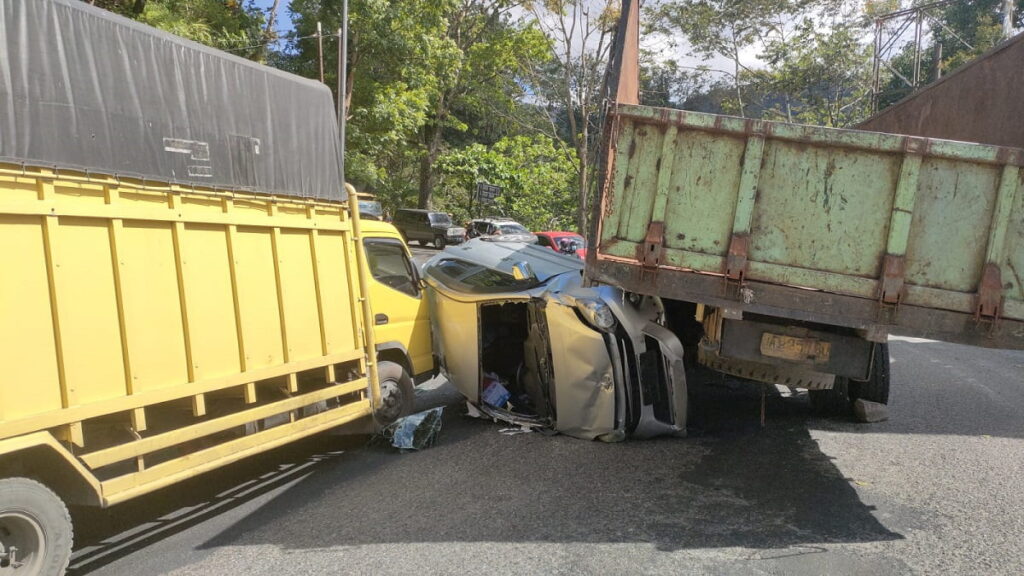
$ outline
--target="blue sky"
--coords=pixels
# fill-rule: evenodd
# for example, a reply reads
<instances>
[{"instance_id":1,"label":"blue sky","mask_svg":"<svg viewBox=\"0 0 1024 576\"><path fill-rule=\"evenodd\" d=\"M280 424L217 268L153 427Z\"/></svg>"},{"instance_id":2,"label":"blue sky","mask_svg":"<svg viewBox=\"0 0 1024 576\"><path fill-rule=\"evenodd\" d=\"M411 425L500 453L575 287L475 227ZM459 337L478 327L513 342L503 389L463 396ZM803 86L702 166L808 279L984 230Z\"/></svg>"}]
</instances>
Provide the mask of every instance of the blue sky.
<instances>
[{"instance_id":1,"label":"blue sky","mask_svg":"<svg viewBox=\"0 0 1024 576\"><path fill-rule=\"evenodd\" d=\"M277 12L277 23L275 27L280 31L289 31L293 28L288 9L289 0L280 0ZM254 5L265 11L269 10L273 4L273 0L253 0Z\"/></svg>"}]
</instances>

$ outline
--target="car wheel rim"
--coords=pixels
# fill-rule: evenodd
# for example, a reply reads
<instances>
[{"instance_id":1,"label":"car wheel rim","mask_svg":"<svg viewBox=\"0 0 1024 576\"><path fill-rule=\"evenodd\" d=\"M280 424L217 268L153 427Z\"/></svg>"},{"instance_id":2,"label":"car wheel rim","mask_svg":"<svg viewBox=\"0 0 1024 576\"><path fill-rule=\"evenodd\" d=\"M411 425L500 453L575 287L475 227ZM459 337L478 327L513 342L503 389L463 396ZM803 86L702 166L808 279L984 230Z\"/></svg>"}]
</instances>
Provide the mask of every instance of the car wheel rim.
<instances>
[{"instance_id":1,"label":"car wheel rim","mask_svg":"<svg viewBox=\"0 0 1024 576\"><path fill-rule=\"evenodd\" d=\"M46 553L46 539L42 527L34 517L27 513L20 511L7 511L0 514L0 574L38 574L41 570L42 561Z\"/></svg>"},{"instance_id":2,"label":"car wheel rim","mask_svg":"<svg viewBox=\"0 0 1024 576\"><path fill-rule=\"evenodd\" d=\"M403 402L403 393L397 381L388 379L380 382L380 394L381 392L380 404L376 412L379 420L383 423L389 423L394 421L401 415Z\"/></svg>"}]
</instances>

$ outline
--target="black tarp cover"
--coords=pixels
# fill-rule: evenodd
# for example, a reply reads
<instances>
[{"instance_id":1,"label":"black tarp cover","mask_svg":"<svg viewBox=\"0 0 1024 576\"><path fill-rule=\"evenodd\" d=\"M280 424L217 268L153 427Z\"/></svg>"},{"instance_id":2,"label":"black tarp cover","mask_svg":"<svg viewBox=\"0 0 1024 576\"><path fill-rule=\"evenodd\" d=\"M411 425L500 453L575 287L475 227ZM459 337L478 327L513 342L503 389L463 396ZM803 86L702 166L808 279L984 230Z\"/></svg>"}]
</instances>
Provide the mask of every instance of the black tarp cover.
<instances>
[{"instance_id":1,"label":"black tarp cover","mask_svg":"<svg viewBox=\"0 0 1024 576\"><path fill-rule=\"evenodd\" d=\"M0 161L226 189L331 200L345 200L340 182L337 131L332 95L324 85L188 41L91 6L80 0L0 0Z\"/></svg>"}]
</instances>

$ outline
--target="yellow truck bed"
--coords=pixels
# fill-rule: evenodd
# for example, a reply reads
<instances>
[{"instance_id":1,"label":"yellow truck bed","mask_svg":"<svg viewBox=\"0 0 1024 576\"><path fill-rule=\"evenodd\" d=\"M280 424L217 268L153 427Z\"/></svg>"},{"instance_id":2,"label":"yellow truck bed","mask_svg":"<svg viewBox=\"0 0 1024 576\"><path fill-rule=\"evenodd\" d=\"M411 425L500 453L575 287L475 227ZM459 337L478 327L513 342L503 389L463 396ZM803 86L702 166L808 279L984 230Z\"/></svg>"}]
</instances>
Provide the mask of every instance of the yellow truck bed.
<instances>
[{"instance_id":1,"label":"yellow truck bed","mask_svg":"<svg viewBox=\"0 0 1024 576\"><path fill-rule=\"evenodd\" d=\"M102 504L111 503L172 482L175 476L212 468L268 442L285 441L370 414L359 280L351 220L343 204L221 192L0 165L0 326L0 364L6 368L0 383L0 441L49 429L94 474ZM127 460L128 472L113 475L95 471Z\"/></svg>"}]
</instances>

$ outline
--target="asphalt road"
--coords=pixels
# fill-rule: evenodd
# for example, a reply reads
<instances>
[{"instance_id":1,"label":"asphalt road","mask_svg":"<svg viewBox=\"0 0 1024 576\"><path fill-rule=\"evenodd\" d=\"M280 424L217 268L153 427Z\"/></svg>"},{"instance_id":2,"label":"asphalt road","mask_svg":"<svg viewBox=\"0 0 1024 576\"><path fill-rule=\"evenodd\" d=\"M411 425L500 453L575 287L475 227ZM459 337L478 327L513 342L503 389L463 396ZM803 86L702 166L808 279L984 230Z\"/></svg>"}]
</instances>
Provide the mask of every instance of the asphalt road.
<instances>
[{"instance_id":1,"label":"asphalt road","mask_svg":"<svg viewBox=\"0 0 1024 576\"><path fill-rule=\"evenodd\" d=\"M323 436L277 450L102 513L81 513L72 574L117 575L157 574L500 574L655 573L762 574L1021 574L1024 567L1024 353L978 349L933 342L893 341L892 419L872 425L810 417L804 394L768 396L766 428L760 428L759 393L751 386L715 377L697 387L697 412L690 438L603 444L537 434L503 435L499 424L466 418L458 394L435 381L420 391L420 405L448 404L438 446L405 456L359 437Z\"/></svg>"}]
</instances>

